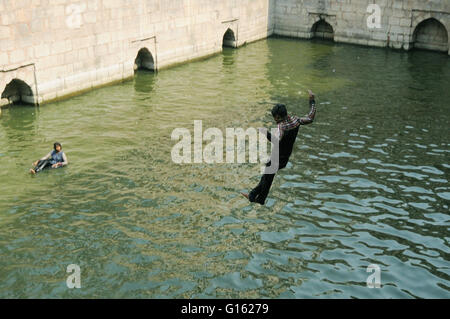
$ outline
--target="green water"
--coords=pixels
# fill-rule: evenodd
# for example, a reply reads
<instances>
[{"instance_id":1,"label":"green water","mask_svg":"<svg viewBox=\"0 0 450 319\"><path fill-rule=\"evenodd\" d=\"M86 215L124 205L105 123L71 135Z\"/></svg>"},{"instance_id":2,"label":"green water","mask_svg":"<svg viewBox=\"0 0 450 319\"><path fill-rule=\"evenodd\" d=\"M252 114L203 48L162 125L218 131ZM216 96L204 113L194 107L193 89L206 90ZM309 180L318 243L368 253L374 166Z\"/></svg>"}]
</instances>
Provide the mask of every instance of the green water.
<instances>
[{"instance_id":1,"label":"green water","mask_svg":"<svg viewBox=\"0 0 450 319\"><path fill-rule=\"evenodd\" d=\"M130 81L39 108L19 106L4 109L0 121L0 298L96 298L294 298L313 297L336 298L379 298L450 297L449 229L450 117L450 64L448 55L429 52L405 52L327 43L271 38L235 50L229 49L211 58L164 70L157 74L140 72ZM250 204L238 193L253 188L259 180L259 164L174 164L171 159L171 133L176 128L193 129L193 120L203 120L203 128L256 127L273 125L269 111L272 102L287 103L288 111L302 116L309 111L305 92L309 87L317 94L318 111L315 123L301 128L289 165L276 176L266 207ZM33 177L28 174L31 162L46 154L56 140L61 142L70 162L69 167L43 172ZM77 263L81 268L81 289L68 289L66 266ZM370 263L381 267L381 288L370 289L366 285Z\"/></svg>"}]
</instances>

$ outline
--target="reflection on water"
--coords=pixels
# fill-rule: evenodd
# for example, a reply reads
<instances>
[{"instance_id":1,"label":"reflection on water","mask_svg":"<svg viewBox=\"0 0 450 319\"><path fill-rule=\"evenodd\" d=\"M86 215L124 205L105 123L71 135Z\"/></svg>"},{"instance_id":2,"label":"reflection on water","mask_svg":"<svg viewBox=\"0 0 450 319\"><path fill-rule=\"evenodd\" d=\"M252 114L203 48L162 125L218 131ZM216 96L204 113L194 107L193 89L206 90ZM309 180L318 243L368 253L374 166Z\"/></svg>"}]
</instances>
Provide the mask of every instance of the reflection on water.
<instances>
[{"instance_id":1,"label":"reflection on water","mask_svg":"<svg viewBox=\"0 0 450 319\"><path fill-rule=\"evenodd\" d=\"M448 111L450 70L447 56L428 52L409 53L335 44L272 38L246 46L238 50L226 49L224 53L205 60L183 65L159 73L139 72L132 81L93 91L66 101L50 104L39 109L20 107L5 109L0 121L0 297L96 297L143 298L258 297L279 298L320 297L396 298L401 297L450 297L449 250L449 126L450 116ZM309 87L319 96L317 122L301 129L290 163L275 179L266 207L251 205L238 193L253 187L259 180L259 166L251 164L177 165L171 162L171 131L179 126L193 130L193 120L203 120L203 127L253 127L272 125L269 110L271 103L283 101L291 112L302 115L309 111L305 93ZM49 151L54 141L61 142L71 164L66 168L44 172L33 177L26 174L31 162ZM80 264L82 275L82 289L70 290L66 287L66 266ZM366 288L367 268L372 263L381 267L381 289Z\"/></svg>"}]
</instances>

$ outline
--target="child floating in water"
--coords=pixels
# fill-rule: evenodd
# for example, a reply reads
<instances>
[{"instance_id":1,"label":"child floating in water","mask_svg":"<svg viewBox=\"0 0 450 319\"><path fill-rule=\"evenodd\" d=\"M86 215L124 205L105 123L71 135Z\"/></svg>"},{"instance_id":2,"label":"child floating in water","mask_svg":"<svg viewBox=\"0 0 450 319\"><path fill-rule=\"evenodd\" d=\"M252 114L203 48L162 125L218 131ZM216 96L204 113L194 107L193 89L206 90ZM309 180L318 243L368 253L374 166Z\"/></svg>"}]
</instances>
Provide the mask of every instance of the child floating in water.
<instances>
[{"instance_id":1,"label":"child floating in water","mask_svg":"<svg viewBox=\"0 0 450 319\"><path fill-rule=\"evenodd\" d=\"M277 154L272 153L271 160L266 165L266 169L265 173L262 177L260 182L249 194L241 193L244 196L251 202L257 202L263 206L267 197L276 172L286 166L293 149L293 146L297 136L300 125L304 125L311 124L314 120L316 112L315 101L315 95L308 89L309 97L310 111L308 115L302 118L295 116L289 116L286 109L285 105L281 104L276 104L272 110L273 117L278 126L278 136L271 136L271 133L265 130L268 139L277 138L279 145L279 149ZM275 170L271 169L273 164L275 164Z\"/></svg>"},{"instance_id":2,"label":"child floating in water","mask_svg":"<svg viewBox=\"0 0 450 319\"><path fill-rule=\"evenodd\" d=\"M60 143L56 142L54 145L54 150L49 153L44 157L37 161L33 163L34 168L30 169L30 173L35 174L47 168L57 168L65 166L68 164L68 160L65 154L62 150L62 147Z\"/></svg>"}]
</instances>

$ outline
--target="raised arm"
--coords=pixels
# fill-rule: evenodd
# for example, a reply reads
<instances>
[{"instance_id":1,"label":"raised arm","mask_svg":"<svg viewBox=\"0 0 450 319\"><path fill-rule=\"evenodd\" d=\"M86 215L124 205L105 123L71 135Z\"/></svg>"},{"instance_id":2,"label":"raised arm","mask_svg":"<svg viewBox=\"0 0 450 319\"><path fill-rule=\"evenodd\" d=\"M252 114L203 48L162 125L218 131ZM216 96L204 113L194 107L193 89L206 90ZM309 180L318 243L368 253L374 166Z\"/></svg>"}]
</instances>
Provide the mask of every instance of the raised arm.
<instances>
[{"instance_id":1,"label":"raised arm","mask_svg":"<svg viewBox=\"0 0 450 319\"><path fill-rule=\"evenodd\" d=\"M309 97L310 110L309 114L304 117L300 118L300 125L305 125L313 123L315 116L316 112L315 101L315 95L309 90L308 89Z\"/></svg>"},{"instance_id":2,"label":"raised arm","mask_svg":"<svg viewBox=\"0 0 450 319\"><path fill-rule=\"evenodd\" d=\"M61 166L65 166L68 165L68 161L67 157L65 153L63 153L63 163L62 161Z\"/></svg>"}]
</instances>

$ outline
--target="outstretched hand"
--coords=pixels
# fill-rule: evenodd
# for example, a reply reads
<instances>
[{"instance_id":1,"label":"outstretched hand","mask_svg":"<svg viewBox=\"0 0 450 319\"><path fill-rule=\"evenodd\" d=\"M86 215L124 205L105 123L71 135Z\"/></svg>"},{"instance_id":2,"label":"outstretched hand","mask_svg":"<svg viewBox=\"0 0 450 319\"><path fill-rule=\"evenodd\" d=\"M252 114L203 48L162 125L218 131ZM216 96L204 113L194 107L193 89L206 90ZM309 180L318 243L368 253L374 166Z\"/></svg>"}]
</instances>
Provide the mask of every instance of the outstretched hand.
<instances>
[{"instance_id":1,"label":"outstretched hand","mask_svg":"<svg viewBox=\"0 0 450 319\"><path fill-rule=\"evenodd\" d=\"M309 98L312 99L310 98L314 98L315 95L314 94L311 90L308 89Z\"/></svg>"}]
</instances>

